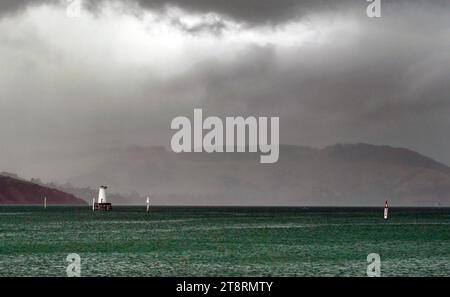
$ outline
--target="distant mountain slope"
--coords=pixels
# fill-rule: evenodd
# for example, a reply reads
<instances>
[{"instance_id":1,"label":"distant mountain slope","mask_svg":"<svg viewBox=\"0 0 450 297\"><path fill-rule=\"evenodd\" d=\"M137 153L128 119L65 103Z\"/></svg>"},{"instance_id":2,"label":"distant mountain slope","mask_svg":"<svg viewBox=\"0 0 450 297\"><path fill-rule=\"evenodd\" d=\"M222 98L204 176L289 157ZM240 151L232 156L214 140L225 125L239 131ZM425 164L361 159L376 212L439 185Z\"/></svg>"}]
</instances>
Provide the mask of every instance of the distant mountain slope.
<instances>
[{"instance_id":1,"label":"distant mountain slope","mask_svg":"<svg viewBox=\"0 0 450 297\"><path fill-rule=\"evenodd\" d=\"M450 168L447 166L411 150L403 148L395 148L388 146L378 146L361 143L357 144L339 144L325 148L323 151L328 154L329 154L334 158L348 161L363 162L363 161L370 162L377 162L402 165L403 166L420 167L443 172L450 173Z\"/></svg>"},{"instance_id":2,"label":"distant mountain slope","mask_svg":"<svg viewBox=\"0 0 450 297\"><path fill-rule=\"evenodd\" d=\"M9 176L4 176L0 175L0 204L43 204L44 197L47 197L47 201L48 205L81 205L86 204L84 201L70 194L54 189L46 187L23 180L14 178Z\"/></svg>"},{"instance_id":3,"label":"distant mountain slope","mask_svg":"<svg viewBox=\"0 0 450 297\"><path fill-rule=\"evenodd\" d=\"M137 191L142 195L153 194L153 204L223 205L295 205L370 206L383 205L386 198L392 205L421 206L450 205L450 168L432 159L407 149L365 144L341 144L319 149L288 145L280 146L280 160L274 164L259 164L259 154L251 153L187 153L175 154L160 147L138 148L110 151L105 164L68 181L77 186L106 183L115 191L124 192ZM140 200L131 202L142 204Z\"/></svg>"}]
</instances>

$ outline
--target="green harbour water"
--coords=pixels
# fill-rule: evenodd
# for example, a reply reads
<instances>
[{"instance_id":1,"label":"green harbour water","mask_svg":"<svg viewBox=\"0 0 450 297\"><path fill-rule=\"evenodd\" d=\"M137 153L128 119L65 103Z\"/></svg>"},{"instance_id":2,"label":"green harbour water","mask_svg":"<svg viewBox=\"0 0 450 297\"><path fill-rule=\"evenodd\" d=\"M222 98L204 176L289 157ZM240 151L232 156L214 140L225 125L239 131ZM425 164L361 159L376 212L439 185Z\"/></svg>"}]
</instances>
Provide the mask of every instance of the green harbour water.
<instances>
[{"instance_id":1,"label":"green harbour water","mask_svg":"<svg viewBox=\"0 0 450 297\"><path fill-rule=\"evenodd\" d=\"M381 276L450 276L450 208L390 208L390 220L383 221L383 208L323 208L229 207L154 207L147 214L144 207L126 207L114 206L113 212L93 212L90 207L49 207L45 210L37 206L0 206L0 276L66 276L67 258L68 253L78 253L81 258L81 276L366 276L368 253L378 253L381 257Z\"/></svg>"}]
</instances>

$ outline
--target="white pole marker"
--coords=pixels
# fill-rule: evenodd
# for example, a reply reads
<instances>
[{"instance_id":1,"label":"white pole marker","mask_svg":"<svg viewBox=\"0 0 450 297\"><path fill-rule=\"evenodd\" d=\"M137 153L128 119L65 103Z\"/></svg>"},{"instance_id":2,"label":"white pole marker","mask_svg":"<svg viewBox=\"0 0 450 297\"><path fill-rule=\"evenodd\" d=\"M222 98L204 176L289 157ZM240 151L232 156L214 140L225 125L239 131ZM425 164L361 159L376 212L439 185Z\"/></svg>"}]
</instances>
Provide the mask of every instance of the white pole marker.
<instances>
[{"instance_id":1,"label":"white pole marker","mask_svg":"<svg viewBox=\"0 0 450 297\"><path fill-rule=\"evenodd\" d=\"M384 219L387 220L388 218L388 201L385 202L384 213Z\"/></svg>"}]
</instances>

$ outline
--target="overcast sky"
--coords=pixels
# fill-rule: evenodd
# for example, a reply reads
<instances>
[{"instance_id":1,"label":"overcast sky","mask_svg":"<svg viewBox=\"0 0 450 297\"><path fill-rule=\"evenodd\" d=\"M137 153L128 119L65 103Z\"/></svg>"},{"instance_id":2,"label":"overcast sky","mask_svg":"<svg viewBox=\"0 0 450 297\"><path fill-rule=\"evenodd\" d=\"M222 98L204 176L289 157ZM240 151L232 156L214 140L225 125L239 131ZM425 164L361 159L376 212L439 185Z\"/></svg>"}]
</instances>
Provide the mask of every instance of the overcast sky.
<instances>
[{"instance_id":1,"label":"overcast sky","mask_svg":"<svg viewBox=\"0 0 450 297\"><path fill-rule=\"evenodd\" d=\"M79 166L80 160L106 149L139 145L169 145L171 136L170 123L173 117L180 115L192 116L194 107L204 108L205 115L255 115L280 116L280 142L321 147L335 143L362 142L408 147L450 165L450 1L382 1L382 17L374 20L366 16L367 1L361 0L308 1L292 0L275 1L259 0L212 1L208 0L150 1L83 1L84 8L79 18L69 18L66 13L68 1L45 1L1 0L0 8L0 170L17 172L24 176L39 176L50 179L62 174L49 161L57 159L69 168Z\"/></svg>"}]
</instances>

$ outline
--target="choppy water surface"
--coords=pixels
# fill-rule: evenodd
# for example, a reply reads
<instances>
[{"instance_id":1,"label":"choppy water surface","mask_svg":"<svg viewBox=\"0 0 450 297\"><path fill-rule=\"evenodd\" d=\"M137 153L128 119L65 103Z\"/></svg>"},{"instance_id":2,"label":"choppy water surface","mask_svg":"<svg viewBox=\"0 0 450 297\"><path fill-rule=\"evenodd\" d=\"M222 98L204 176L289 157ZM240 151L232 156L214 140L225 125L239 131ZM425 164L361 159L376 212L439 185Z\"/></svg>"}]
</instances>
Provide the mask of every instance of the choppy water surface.
<instances>
[{"instance_id":1,"label":"choppy water surface","mask_svg":"<svg viewBox=\"0 0 450 297\"><path fill-rule=\"evenodd\" d=\"M367 258L368 253L379 253L382 261L382 276L450 276L450 209L391 209L391 219L386 223L382 218L382 209L311 208L203 208L157 207L147 214L144 207L115 207L113 212L92 212L89 207L49 207L46 211L38 207L20 207L2 206L0 210L0 276L66 276L66 257L70 252L81 255L81 276L366 276Z\"/></svg>"}]
</instances>

